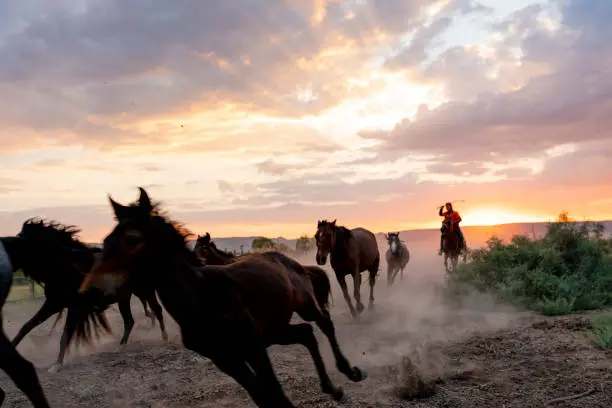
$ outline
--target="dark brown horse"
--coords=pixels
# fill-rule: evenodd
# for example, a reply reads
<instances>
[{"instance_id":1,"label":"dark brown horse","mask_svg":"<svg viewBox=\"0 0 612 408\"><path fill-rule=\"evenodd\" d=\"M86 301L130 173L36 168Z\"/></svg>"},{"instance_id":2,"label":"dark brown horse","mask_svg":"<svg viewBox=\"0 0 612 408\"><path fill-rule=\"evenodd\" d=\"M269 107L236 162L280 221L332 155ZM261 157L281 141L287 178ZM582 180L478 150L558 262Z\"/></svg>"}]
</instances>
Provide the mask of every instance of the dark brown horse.
<instances>
[{"instance_id":1,"label":"dark brown horse","mask_svg":"<svg viewBox=\"0 0 612 408\"><path fill-rule=\"evenodd\" d=\"M234 262L237 260L237 256L231 253L220 250L212 240L210 235L208 232L203 236L198 235L194 248L194 252L200 257L205 260L206 264L211 265L226 265Z\"/></svg>"},{"instance_id":2,"label":"dark brown horse","mask_svg":"<svg viewBox=\"0 0 612 408\"><path fill-rule=\"evenodd\" d=\"M459 238L455 230L451 230L450 228L445 230L442 234L443 244L444 264L446 272L450 274L456 273L455 272L459 261L459 257L462 253L462 246ZM466 255L464 252L464 262Z\"/></svg>"},{"instance_id":3,"label":"dark brown horse","mask_svg":"<svg viewBox=\"0 0 612 408\"><path fill-rule=\"evenodd\" d=\"M315 235L317 248L316 261L318 265L325 265L328 255L330 255L330 261L351 313L355 317L364 310L360 295L361 279L361 272L368 270L370 288L369 307L373 308L374 298L374 288L380 262L380 256L377 243L374 234L364 228L357 228L350 230L342 226L336 226L336 220L329 222L324 220L318 222L317 231ZM356 303L356 310L352 304L345 279L347 275L352 275L354 284L354 296Z\"/></svg>"},{"instance_id":4,"label":"dark brown horse","mask_svg":"<svg viewBox=\"0 0 612 408\"><path fill-rule=\"evenodd\" d=\"M203 236L198 236L194 250L198 256L204 260L207 265L229 265L248 255L237 256L231 253L220 250L212 240L208 232ZM316 266L303 266L308 273L315 296L320 307L328 312L328 303L331 292L331 288L330 281L326 273L323 269Z\"/></svg>"},{"instance_id":5,"label":"dark brown horse","mask_svg":"<svg viewBox=\"0 0 612 408\"><path fill-rule=\"evenodd\" d=\"M400 273L400 279L403 279L403 272L410 259L410 254L408 248L399 238L399 232L395 233L389 233L385 235L385 239L387 240L389 248L385 254L388 273L387 282L389 287L393 284L398 273Z\"/></svg>"},{"instance_id":6,"label":"dark brown horse","mask_svg":"<svg viewBox=\"0 0 612 408\"><path fill-rule=\"evenodd\" d=\"M109 331L103 312L103 308L98 308L90 297L80 297L77 302L76 296L78 287L84 274L79 264L79 260L87 248L76 245L63 246L67 238L72 236L72 231L56 229L55 236L61 238L54 246L41 245L27 233L28 227L35 224L27 222L19 236L0 238L0 308L4 306L13 282L13 274L21 268L25 275L38 282L46 282L45 276L51 276L56 285L51 284L44 287L60 289L76 279L76 286L72 286L72 292L63 292L68 300L64 307L69 307L63 334L61 353L70 345L73 340L77 343L88 343L92 336L100 331ZM6 372L20 390L24 392L35 408L50 408L40 384L34 366L20 355L14 344L9 341L2 326L0 333L0 368ZM4 391L0 388L0 407L6 395ZM2 313L0 311L0 324L3 325Z\"/></svg>"},{"instance_id":7,"label":"dark brown horse","mask_svg":"<svg viewBox=\"0 0 612 408\"><path fill-rule=\"evenodd\" d=\"M326 371L312 327L308 323L290 324L291 317L295 312L305 321L315 321L330 341L338 369L354 382L361 381L367 376L361 369L351 366L340 350L331 318L316 298L308 273L300 264L279 252L267 252L249 255L229 265L213 266L200 266L200 259L186 245L187 232L158 212L151 203L145 191L140 188L141 194L138 206L126 207L113 205L118 221L114 229L104 240L103 258L88 275L81 288L81 293L91 288L111 293L119 291L126 286L153 285L164 306L180 326L184 346L212 360L218 368L236 380L249 394L258 407L275 408L294 408L293 404L286 396L274 372L266 348L273 344L302 344L308 349L315 363L323 391L339 401L344 395L342 389L334 386Z\"/></svg>"},{"instance_id":8,"label":"dark brown horse","mask_svg":"<svg viewBox=\"0 0 612 408\"><path fill-rule=\"evenodd\" d=\"M59 320L64 311L68 311L63 333L60 342L60 349L56 362L48 371L55 372L61 369L71 334L75 330L76 320L75 314L81 313L85 307L82 303L83 298L78 296L78 289L87 273L101 254L101 249L89 247L75 237L79 230L72 226L66 226L56 222L47 222L37 219L30 219L24 223L18 236L27 244L29 252L18 265L31 278L44 286L45 301L35 315L25 323L11 342L15 347L35 328L59 312L56 322ZM155 323L155 316L159 320L163 338L167 339L161 306L156 299L154 291L150 289L135 293L142 303L146 314ZM120 343L120 350L126 344L134 324L130 304L131 292L115 300L118 304L124 323L124 333ZM91 306L101 311L110 305L105 298L105 303L95 304L92 299ZM147 303L151 308L153 313L148 312Z\"/></svg>"}]
</instances>

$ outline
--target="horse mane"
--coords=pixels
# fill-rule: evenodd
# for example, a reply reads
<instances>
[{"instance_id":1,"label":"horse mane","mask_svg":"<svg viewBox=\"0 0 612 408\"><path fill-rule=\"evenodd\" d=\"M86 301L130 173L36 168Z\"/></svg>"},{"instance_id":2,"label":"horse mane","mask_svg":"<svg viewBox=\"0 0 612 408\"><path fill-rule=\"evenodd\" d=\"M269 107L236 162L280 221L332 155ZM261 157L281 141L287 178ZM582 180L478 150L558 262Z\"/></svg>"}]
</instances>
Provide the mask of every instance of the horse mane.
<instances>
[{"instance_id":1,"label":"horse mane","mask_svg":"<svg viewBox=\"0 0 612 408\"><path fill-rule=\"evenodd\" d=\"M343 226L336 226L336 245L339 243L343 245L347 245L354 237L353 233L347 228Z\"/></svg>"},{"instance_id":2,"label":"horse mane","mask_svg":"<svg viewBox=\"0 0 612 408\"><path fill-rule=\"evenodd\" d=\"M19 234L21 238L34 240L49 247L55 248L59 246L70 249L87 250L90 248L78 239L78 234L82 231L75 226L62 224L56 221L47 221L38 217L34 217L25 221Z\"/></svg>"}]
</instances>

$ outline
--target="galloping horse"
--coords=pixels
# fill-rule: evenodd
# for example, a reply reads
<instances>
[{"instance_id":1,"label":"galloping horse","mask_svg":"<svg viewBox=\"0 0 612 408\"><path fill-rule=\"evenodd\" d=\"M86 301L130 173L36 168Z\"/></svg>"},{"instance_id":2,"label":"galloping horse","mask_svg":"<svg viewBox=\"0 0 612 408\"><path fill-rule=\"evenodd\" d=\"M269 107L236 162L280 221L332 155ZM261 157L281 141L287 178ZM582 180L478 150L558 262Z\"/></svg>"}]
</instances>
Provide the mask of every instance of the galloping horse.
<instances>
[{"instance_id":1,"label":"galloping horse","mask_svg":"<svg viewBox=\"0 0 612 408\"><path fill-rule=\"evenodd\" d=\"M46 222L36 219L29 219L23 225L18 237L27 244L27 253L22 254L20 264L15 264L15 268L22 268L27 275L40 284L44 285L45 301L36 314L26 322L12 341L15 348L28 333L55 314L59 313L56 324L66 308L68 312L56 362L48 371L57 372L62 367L66 349L79 317L73 316L80 313L87 307L93 307L100 311L106 309L111 303L100 304L92 299L86 307L78 293L78 289L87 273L101 254L101 249L89 247L75 237L79 230L72 226L67 226L54 222ZM155 316L159 320L163 338L167 339L161 306L158 302L152 289L133 293L141 300L147 316L155 323ZM120 343L120 350L126 344L134 324L130 305L131 291L117 300L124 323L124 333ZM153 311L153 315L148 311L147 302Z\"/></svg>"},{"instance_id":2,"label":"galloping horse","mask_svg":"<svg viewBox=\"0 0 612 408\"><path fill-rule=\"evenodd\" d=\"M361 277L361 272L368 270L370 290L369 308L373 308L374 300L374 288L380 262L380 256L376 239L374 234L364 228L357 228L350 230L342 226L336 226L336 220L330 222L324 220L318 221L317 230L315 236L317 247L316 261L319 266L325 265L329 254L331 264L351 313L355 317L364 310L360 295ZM347 275L352 275L354 284L354 296L356 303L356 310L352 304L345 279Z\"/></svg>"},{"instance_id":3,"label":"galloping horse","mask_svg":"<svg viewBox=\"0 0 612 408\"><path fill-rule=\"evenodd\" d=\"M220 250L212 240L208 232L203 236L198 236L194 250L194 252L204 260L206 265L229 265L248 255L237 256L231 253ZM328 303L331 292L331 286L330 281L326 273L323 269L316 266L303 266L307 273L312 285L314 293L320 308L329 313L328 307Z\"/></svg>"},{"instance_id":4,"label":"galloping horse","mask_svg":"<svg viewBox=\"0 0 612 408\"><path fill-rule=\"evenodd\" d=\"M73 277L82 273L76 264L65 258L67 248L64 248L64 254L53 252L46 253L23 236L19 235L15 237L0 237L0 309L4 306L12 285L14 272L20 269L29 277L38 282L42 282L44 276L50 272L56 272L62 280L69 276ZM24 392L35 408L49 408L50 406L44 394L34 367L31 363L20 355L14 344L10 342L4 331L2 314L0 311L0 323L2 327L0 334L0 368L6 372L20 390ZM68 316L62 337L62 344L64 349L74 340L87 343L91 339L92 329L97 334L99 328L109 330L102 311L93 307L86 302L88 298L82 297L78 308L69 309ZM0 407L5 399L4 391L0 388Z\"/></svg>"},{"instance_id":5,"label":"galloping horse","mask_svg":"<svg viewBox=\"0 0 612 408\"><path fill-rule=\"evenodd\" d=\"M400 273L400 280L403 279L403 272L410 259L410 254L408 249L404 243L402 243L399 237L399 232L395 233L389 233L384 235L388 243L389 248L385 254L388 272L387 283L389 287L393 284L398 273Z\"/></svg>"},{"instance_id":6,"label":"galloping horse","mask_svg":"<svg viewBox=\"0 0 612 408\"><path fill-rule=\"evenodd\" d=\"M452 229L448 229L442 234L443 244L444 263L446 272L450 274L455 273L459 260L459 256L463 253L464 263L466 258L467 253L463 252L462 248L461 243L458 236L456 232L451 230Z\"/></svg>"},{"instance_id":7,"label":"galloping horse","mask_svg":"<svg viewBox=\"0 0 612 408\"><path fill-rule=\"evenodd\" d=\"M297 262L281 253L273 251L248 255L231 264L216 266L208 265L202 266L198 256L186 246L187 231L164 216L151 203L145 190L141 188L139 203L130 207L113 204L118 223L110 234L105 238L102 259L87 276L81 287L82 294L92 288L112 294L122 290L125 285L154 287L166 309L179 325L184 346L210 359L221 370L236 380L249 394L258 407L273 408L296 408L286 396L275 374L266 349L273 344L302 344L309 350L320 378L322 391L337 400L343 399L344 392L333 384L326 371L312 327L308 323L290 324L291 317L296 312L303 320L315 322L330 341L338 369L354 382L363 381L367 375L361 369L351 366L339 347L330 315L317 300L307 271Z\"/></svg>"}]
</instances>

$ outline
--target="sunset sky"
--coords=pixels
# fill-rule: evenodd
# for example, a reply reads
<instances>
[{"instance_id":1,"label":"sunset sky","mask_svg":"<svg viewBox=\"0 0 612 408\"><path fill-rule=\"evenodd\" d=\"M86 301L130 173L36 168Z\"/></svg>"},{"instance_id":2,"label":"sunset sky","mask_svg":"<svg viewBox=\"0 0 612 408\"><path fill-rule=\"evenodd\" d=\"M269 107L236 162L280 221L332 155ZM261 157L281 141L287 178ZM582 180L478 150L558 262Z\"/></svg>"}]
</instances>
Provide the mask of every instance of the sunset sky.
<instances>
[{"instance_id":1,"label":"sunset sky","mask_svg":"<svg viewBox=\"0 0 612 408\"><path fill-rule=\"evenodd\" d=\"M375 232L438 226L437 207L448 200L465 200L456 205L466 225L547 220L566 209L574 218L612 219L612 1L446 0L225 0L221 1L155 0L8 0L0 3L0 164L0 235L15 234L28 216L42 216L82 227L81 238L98 242L114 225L106 193L124 204L137 198L137 186L143 186L177 219L199 234L208 231L214 236L281 235L288 238L315 233L317 218L337 218L340 225L367 227Z\"/></svg>"}]
</instances>

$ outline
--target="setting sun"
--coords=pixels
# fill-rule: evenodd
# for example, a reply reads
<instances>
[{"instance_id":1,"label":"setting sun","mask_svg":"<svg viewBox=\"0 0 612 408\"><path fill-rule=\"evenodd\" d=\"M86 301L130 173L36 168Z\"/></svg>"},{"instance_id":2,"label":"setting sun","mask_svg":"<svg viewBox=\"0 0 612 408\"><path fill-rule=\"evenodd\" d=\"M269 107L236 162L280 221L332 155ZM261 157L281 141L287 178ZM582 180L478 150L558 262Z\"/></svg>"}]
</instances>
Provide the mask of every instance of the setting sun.
<instances>
[{"instance_id":1,"label":"setting sun","mask_svg":"<svg viewBox=\"0 0 612 408\"><path fill-rule=\"evenodd\" d=\"M484 209L480 209L466 210L462 215L463 220L462 224L468 226L486 226L502 224L528 222L541 222L546 220L541 217L519 213L507 210L499 209L492 209L486 208Z\"/></svg>"}]
</instances>

